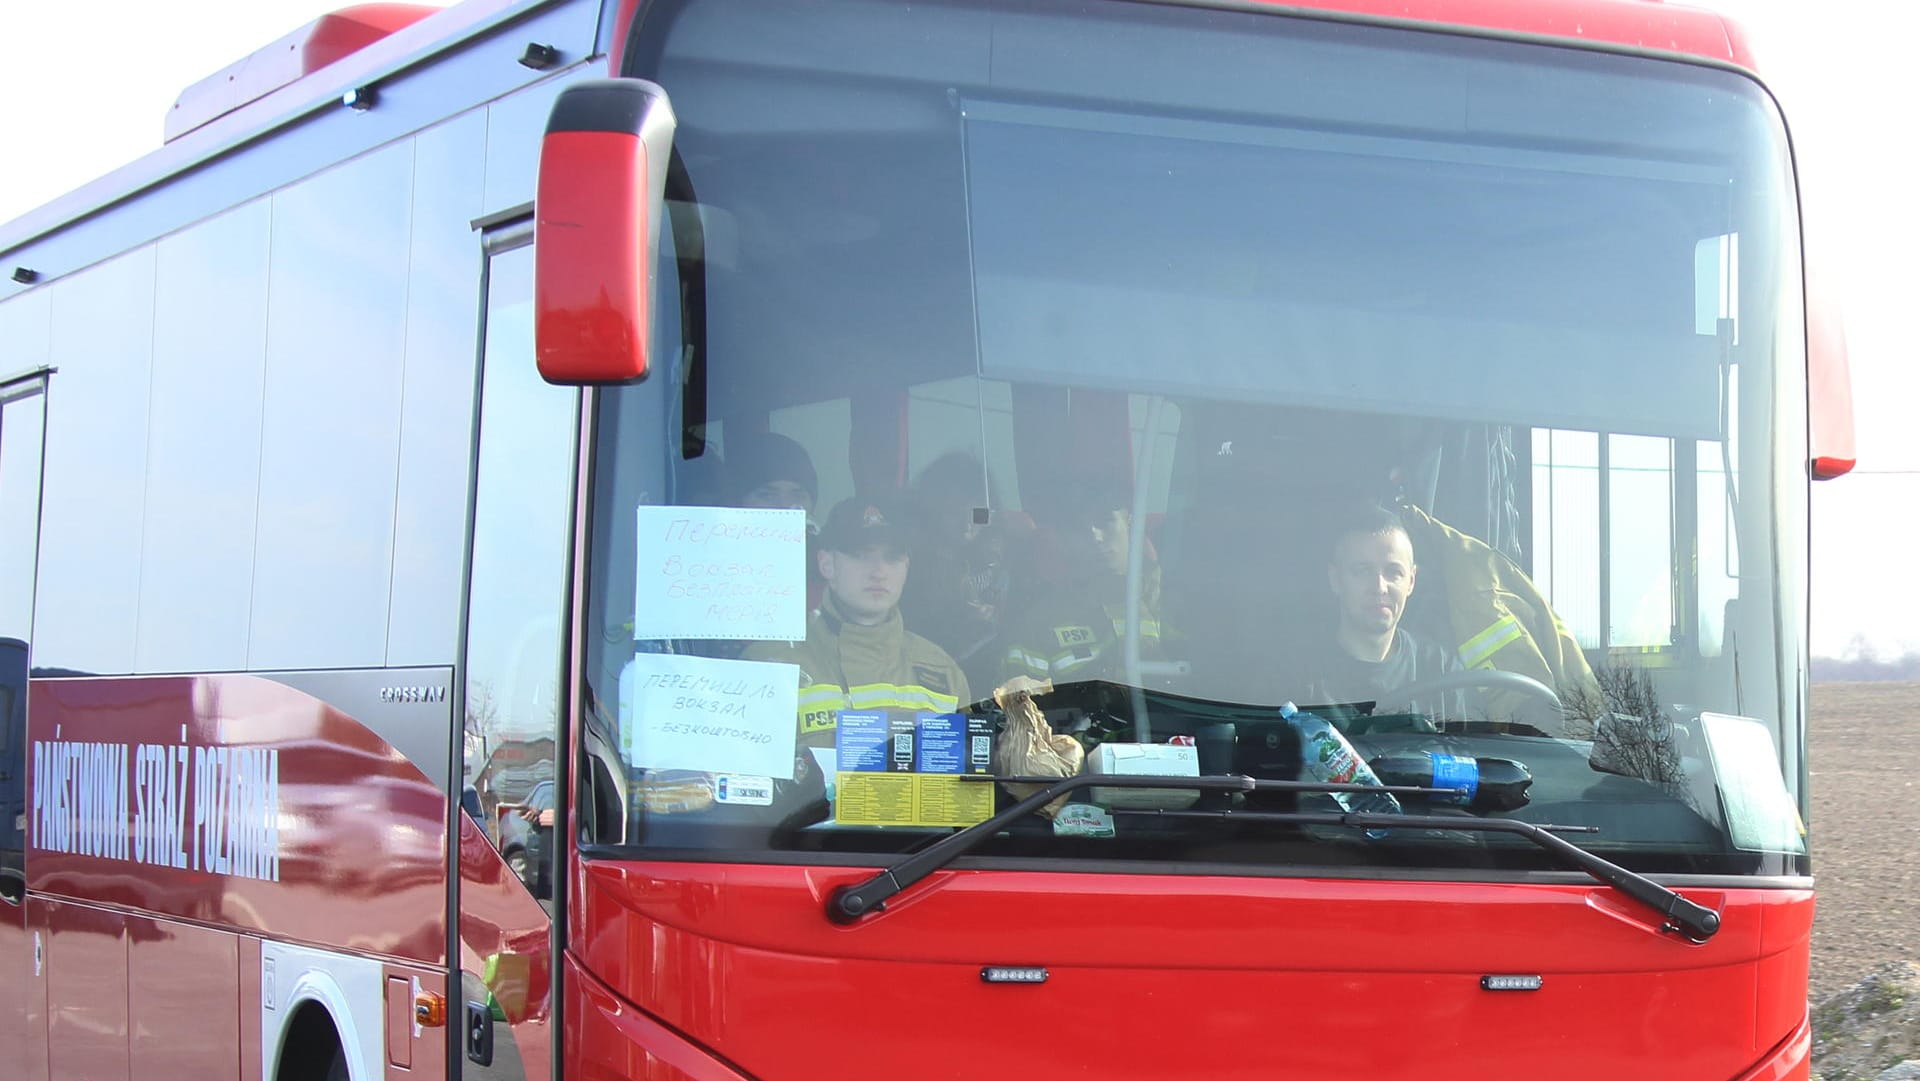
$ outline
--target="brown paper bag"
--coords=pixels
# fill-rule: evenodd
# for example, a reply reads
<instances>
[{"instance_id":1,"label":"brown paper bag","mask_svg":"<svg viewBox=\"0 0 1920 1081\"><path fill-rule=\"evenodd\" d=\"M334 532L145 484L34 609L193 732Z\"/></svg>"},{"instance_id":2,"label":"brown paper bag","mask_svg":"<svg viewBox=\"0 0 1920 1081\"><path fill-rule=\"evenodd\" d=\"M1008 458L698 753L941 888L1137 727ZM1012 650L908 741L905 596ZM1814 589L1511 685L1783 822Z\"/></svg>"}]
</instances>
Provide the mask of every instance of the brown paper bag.
<instances>
[{"instance_id":1,"label":"brown paper bag","mask_svg":"<svg viewBox=\"0 0 1920 1081\"><path fill-rule=\"evenodd\" d=\"M995 773L1005 776L1071 777L1081 772L1085 759L1084 749L1073 736L1055 733L1033 700L1033 693L1046 693L1052 690L1052 683L1039 683L1025 677L1017 677L995 690L993 698L1006 714L1006 724L995 743L993 761ZM1024 798L1042 790L1044 786L1032 784L1005 784L1006 789L1018 798ZM1068 800L1067 795L1048 803L1041 813L1051 819Z\"/></svg>"}]
</instances>

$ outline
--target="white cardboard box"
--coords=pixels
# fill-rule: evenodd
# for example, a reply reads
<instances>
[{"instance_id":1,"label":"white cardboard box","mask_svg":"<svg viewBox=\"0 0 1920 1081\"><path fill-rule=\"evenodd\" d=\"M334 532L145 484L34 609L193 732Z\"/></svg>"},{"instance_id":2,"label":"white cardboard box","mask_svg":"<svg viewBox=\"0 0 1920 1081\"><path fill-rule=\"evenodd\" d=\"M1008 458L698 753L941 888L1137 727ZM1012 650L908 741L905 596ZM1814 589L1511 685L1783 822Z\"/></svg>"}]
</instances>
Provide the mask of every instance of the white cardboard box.
<instances>
[{"instance_id":1,"label":"white cardboard box","mask_svg":"<svg viewBox=\"0 0 1920 1081\"><path fill-rule=\"evenodd\" d=\"M1144 775L1198 777L1199 773L1197 748L1184 745L1114 743L1102 743L1088 757L1087 771L1096 775ZM1094 802L1110 808L1180 810L1191 806L1198 800L1198 791L1190 789L1133 788L1093 787L1091 797Z\"/></svg>"}]
</instances>

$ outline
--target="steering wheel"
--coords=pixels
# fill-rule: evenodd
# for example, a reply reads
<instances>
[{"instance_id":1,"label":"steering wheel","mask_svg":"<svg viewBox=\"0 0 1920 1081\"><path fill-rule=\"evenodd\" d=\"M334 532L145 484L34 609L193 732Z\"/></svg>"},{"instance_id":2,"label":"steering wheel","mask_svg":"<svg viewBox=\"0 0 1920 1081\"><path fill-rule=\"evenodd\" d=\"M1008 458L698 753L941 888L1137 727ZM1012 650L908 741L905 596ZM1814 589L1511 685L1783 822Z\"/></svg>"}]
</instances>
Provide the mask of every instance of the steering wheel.
<instances>
[{"instance_id":1,"label":"steering wheel","mask_svg":"<svg viewBox=\"0 0 1920 1081\"><path fill-rule=\"evenodd\" d=\"M1484 689L1517 693L1550 707L1555 717L1563 715L1563 705L1556 692L1541 682L1523 674L1492 669L1471 669L1463 671L1451 672L1405 685L1383 695L1375 702L1374 713L1379 714L1404 712L1413 702L1432 695L1467 689Z\"/></svg>"}]
</instances>

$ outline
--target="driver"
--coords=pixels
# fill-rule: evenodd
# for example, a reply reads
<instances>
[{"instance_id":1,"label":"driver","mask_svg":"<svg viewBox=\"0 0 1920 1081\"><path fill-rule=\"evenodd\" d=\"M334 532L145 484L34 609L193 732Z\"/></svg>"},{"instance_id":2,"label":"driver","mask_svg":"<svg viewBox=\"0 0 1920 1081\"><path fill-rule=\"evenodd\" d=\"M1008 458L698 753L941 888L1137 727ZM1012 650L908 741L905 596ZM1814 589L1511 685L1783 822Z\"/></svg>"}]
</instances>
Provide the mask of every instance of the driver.
<instances>
[{"instance_id":1,"label":"driver","mask_svg":"<svg viewBox=\"0 0 1920 1081\"><path fill-rule=\"evenodd\" d=\"M1372 711L1374 702L1386 703L1392 711L1424 715L1435 723L1467 719L1463 692L1442 692L1407 701L1393 692L1463 669L1452 653L1400 626L1403 613L1416 584L1418 570L1409 533L1397 513L1376 504L1364 504L1336 524L1326 574L1337 608L1333 633L1318 656L1312 659L1306 690L1307 699L1338 722Z\"/></svg>"}]
</instances>

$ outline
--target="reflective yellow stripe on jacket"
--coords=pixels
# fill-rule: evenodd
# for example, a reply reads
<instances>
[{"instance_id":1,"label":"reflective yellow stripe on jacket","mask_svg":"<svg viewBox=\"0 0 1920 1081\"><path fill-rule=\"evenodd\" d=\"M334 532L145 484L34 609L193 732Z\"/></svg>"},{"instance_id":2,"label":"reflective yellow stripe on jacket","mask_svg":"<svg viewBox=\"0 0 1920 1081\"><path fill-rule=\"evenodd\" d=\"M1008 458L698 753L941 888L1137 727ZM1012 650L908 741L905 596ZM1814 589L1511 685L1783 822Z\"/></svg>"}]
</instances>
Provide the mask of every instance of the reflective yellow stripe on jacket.
<instances>
[{"instance_id":1,"label":"reflective yellow stripe on jacket","mask_svg":"<svg viewBox=\"0 0 1920 1081\"><path fill-rule=\"evenodd\" d=\"M921 686L884 683L861 684L845 689L832 683L817 683L801 688L798 699L801 733L833 732L837 727L838 713L843 710L897 710L921 712L949 713L957 711L960 705L957 696L937 693Z\"/></svg>"},{"instance_id":2,"label":"reflective yellow stripe on jacket","mask_svg":"<svg viewBox=\"0 0 1920 1081\"><path fill-rule=\"evenodd\" d=\"M1525 631L1513 615L1504 615L1461 645L1457 653L1464 668L1472 669L1492 666L1492 658L1501 649L1525 636Z\"/></svg>"}]
</instances>

